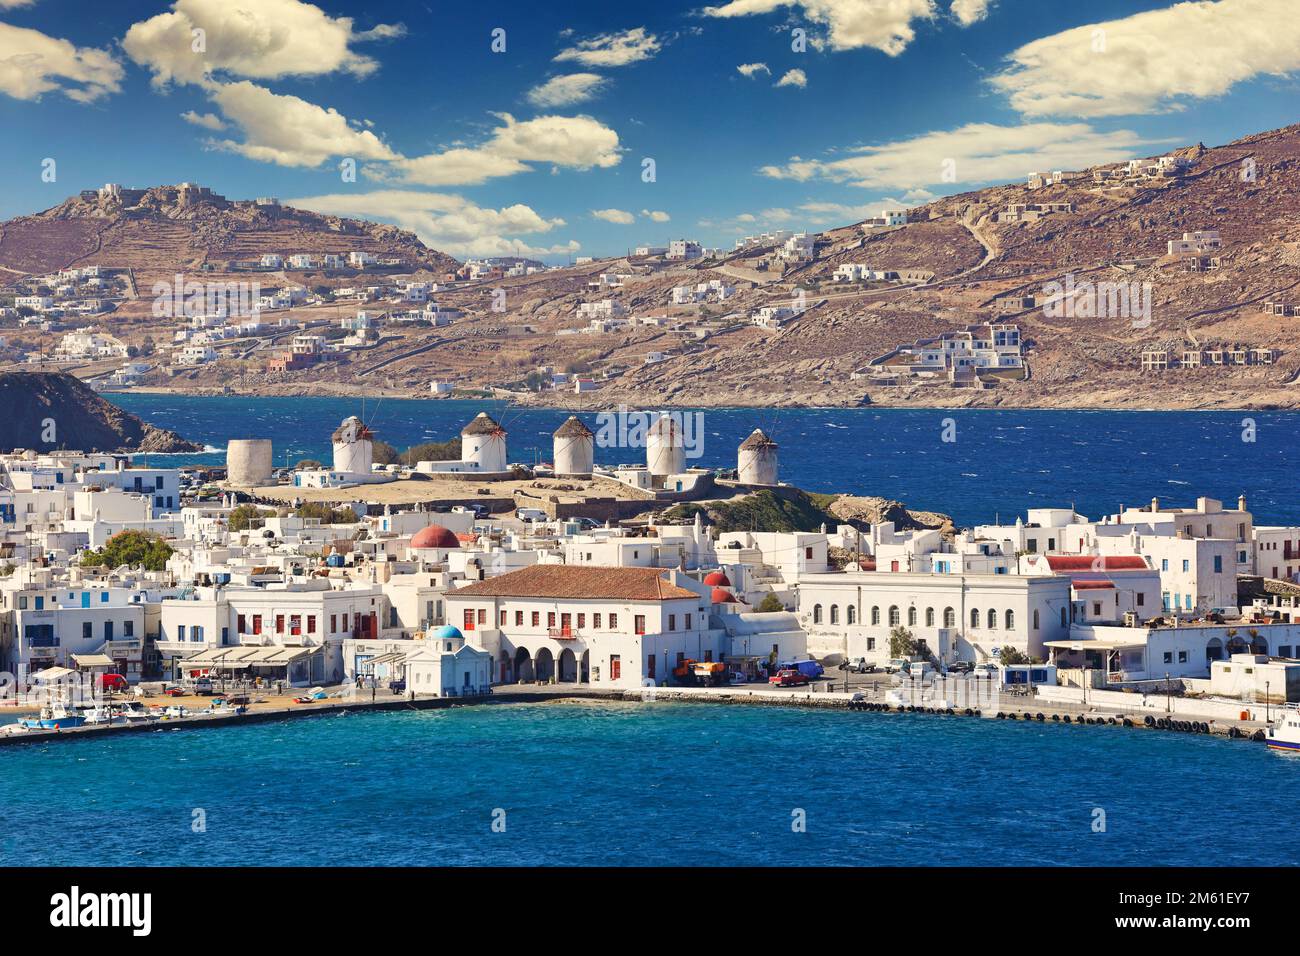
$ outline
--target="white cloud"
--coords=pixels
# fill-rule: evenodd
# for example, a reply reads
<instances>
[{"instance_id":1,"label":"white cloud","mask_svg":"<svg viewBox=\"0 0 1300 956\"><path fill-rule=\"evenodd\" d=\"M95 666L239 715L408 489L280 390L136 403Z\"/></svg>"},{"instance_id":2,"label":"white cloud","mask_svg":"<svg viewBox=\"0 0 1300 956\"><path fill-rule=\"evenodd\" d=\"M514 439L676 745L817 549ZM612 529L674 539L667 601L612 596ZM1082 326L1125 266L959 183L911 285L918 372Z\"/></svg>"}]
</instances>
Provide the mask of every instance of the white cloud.
<instances>
[{"instance_id":1,"label":"white cloud","mask_svg":"<svg viewBox=\"0 0 1300 956\"><path fill-rule=\"evenodd\" d=\"M36 0L0 0L0 9L4 10L11 9L15 9L30 6L34 4Z\"/></svg>"},{"instance_id":2,"label":"white cloud","mask_svg":"<svg viewBox=\"0 0 1300 956\"><path fill-rule=\"evenodd\" d=\"M59 92L73 100L88 103L119 91L123 73L122 65L106 50L91 48L79 48L66 40L49 36L36 30L0 23L0 93L22 100L37 100L45 93Z\"/></svg>"},{"instance_id":3,"label":"white cloud","mask_svg":"<svg viewBox=\"0 0 1300 956\"><path fill-rule=\"evenodd\" d=\"M557 62L574 61L588 67L618 67L649 59L658 53L662 45L658 37L650 33L642 26L619 33L603 34L577 42L554 57Z\"/></svg>"},{"instance_id":4,"label":"white cloud","mask_svg":"<svg viewBox=\"0 0 1300 956\"><path fill-rule=\"evenodd\" d=\"M355 32L351 17L331 17L317 6L296 0L174 0L171 10L132 25L121 43L131 59L152 71L154 84L163 85L172 82L198 83L219 72L252 79L272 79L289 76L316 76L342 71L364 77L379 67L375 60L351 50L352 43L401 36L406 32L401 25L380 25L369 31ZM194 29L203 29L206 51L194 52Z\"/></svg>"},{"instance_id":5,"label":"white cloud","mask_svg":"<svg viewBox=\"0 0 1300 956\"><path fill-rule=\"evenodd\" d=\"M1018 180L1031 171L1041 169L1073 169L1130 158L1144 141L1130 130L1096 131L1085 123L1036 122L1011 127L977 122L949 131L938 131L882 145L852 148L845 157L828 161L793 158L785 165L762 167L761 173L772 178L800 181L825 180L862 187L907 190L937 185L966 184Z\"/></svg>"},{"instance_id":6,"label":"white cloud","mask_svg":"<svg viewBox=\"0 0 1300 956\"><path fill-rule=\"evenodd\" d=\"M1201 99L1224 95L1233 85L1259 75L1283 75L1300 69L1300 20L1293 0L1202 0L1137 14L1121 19L1078 27L1034 41L1009 54L1010 66L992 79L993 86L1009 96L1012 107L1029 116L1100 116L1135 114L1181 108L1186 98Z\"/></svg>"},{"instance_id":7,"label":"white cloud","mask_svg":"<svg viewBox=\"0 0 1300 956\"><path fill-rule=\"evenodd\" d=\"M224 131L227 127L226 123L219 117L212 113L206 113L200 114L193 110L188 110L179 115L182 119L191 124L215 131Z\"/></svg>"},{"instance_id":8,"label":"white cloud","mask_svg":"<svg viewBox=\"0 0 1300 956\"><path fill-rule=\"evenodd\" d=\"M805 214L806 221L811 225L845 224L862 220L879 213L882 204L877 203L856 205L822 201L811 201L800 205L799 210Z\"/></svg>"},{"instance_id":9,"label":"white cloud","mask_svg":"<svg viewBox=\"0 0 1300 956\"><path fill-rule=\"evenodd\" d=\"M591 210L591 216L596 219L615 224L627 225L635 222L635 216L630 212L614 208Z\"/></svg>"},{"instance_id":10,"label":"white cloud","mask_svg":"<svg viewBox=\"0 0 1300 956\"><path fill-rule=\"evenodd\" d=\"M374 160L394 160L399 157L371 131L355 129L343 115L331 108L325 108L291 95L280 95L246 80L234 83L209 85L209 96L227 118L245 132L243 142L231 140L212 141L211 145L257 160L295 167L315 167L334 155Z\"/></svg>"},{"instance_id":11,"label":"white cloud","mask_svg":"<svg viewBox=\"0 0 1300 956\"><path fill-rule=\"evenodd\" d=\"M968 26L980 21L987 17L992 0L953 0L950 7L950 14L963 26Z\"/></svg>"},{"instance_id":12,"label":"white cloud","mask_svg":"<svg viewBox=\"0 0 1300 956\"><path fill-rule=\"evenodd\" d=\"M575 251L579 245L572 240L547 247L535 247L518 237L549 232L566 225L562 218L545 219L528 205L518 204L498 209L481 207L459 195L406 190L381 190L368 193L333 194L285 200L288 205L331 215L362 217L389 221L413 231L429 246L456 256L549 255Z\"/></svg>"},{"instance_id":13,"label":"white cloud","mask_svg":"<svg viewBox=\"0 0 1300 956\"><path fill-rule=\"evenodd\" d=\"M759 73L770 75L771 71L767 64L762 62L741 64L736 67L737 71L747 78L752 78Z\"/></svg>"},{"instance_id":14,"label":"white cloud","mask_svg":"<svg viewBox=\"0 0 1300 956\"><path fill-rule=\"evenodd\" d=\"M577 73L554 77L530 90L526 96L534 106L545 107L565 106L587 101L595 97L608 84L608 79L593 73Z\"/></svg>"},{"instance_id":15,"label":"white cloud","mask_svg":"<svg viewBox=\"0 0 1300 956\"><path fill-rule=\"evenodd\" d=\"M788 71L779 79L775 86L780 87L792 86L802 88L807 87L807 78L805 72L801 69L796 68Z\"/></svg>"},{"instance_id":16,"label":"white cloud","mask_svg":"<svg viewBox=\"0 0 1300 956\"><path fill-rule=\"evenodd\" d=\"M584 169L616 166L620 160L618 133L588 116L564 117L546 115L522 122L505 113L496 115L505 124L497 128L488 141L478 147L458 147L420 157L401 159L395 164L403 181L425 185L476 185L489 179L529 171L532 163L550 164L558 168Z\"/></svg>"},{"instance_id":17,"label":"white cloud","mask_svg":"<svg viewBox=\"0 0 1300 956\"><path fill-rule=\"evenodd\" d=\"M731 0L723 5L703 8L706 16L727 18L771 13L784 6L801 7L805 18L826 30L831 48L841 50L869 47L893 56L900 54L914 38L913 21L919 19L933 19L936 14L935 0Z\"/></svg>"},{"instance_id":18,"label":"white cloud","mask_svg":"<svg viewBox=\"0 0 1300 956\"><path fill-rule=\"evenodd\" d=\"M648 218L657 223L661 223L668 222L671 217L667 212L642 209L640 214L644 217Z\"/></svg>"}]
</instances>

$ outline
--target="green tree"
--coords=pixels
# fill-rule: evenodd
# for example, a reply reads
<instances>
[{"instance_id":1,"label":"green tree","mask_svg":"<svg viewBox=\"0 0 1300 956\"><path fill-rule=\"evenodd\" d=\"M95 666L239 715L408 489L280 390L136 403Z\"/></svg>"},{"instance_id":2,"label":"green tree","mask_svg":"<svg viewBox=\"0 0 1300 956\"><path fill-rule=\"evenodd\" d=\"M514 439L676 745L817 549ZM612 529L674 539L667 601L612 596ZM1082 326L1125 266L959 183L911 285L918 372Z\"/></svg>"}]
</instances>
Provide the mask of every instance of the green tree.
<instances>
[{"instance_id":1,"label":"green tree","mask_svg":"<svg viewBox=\"0 0 1300 956\"><path fill-rule=\"evenodd\" d=\"M141 567L149 571L165 570L166 562L174 551L159 534L147 531L127 530L114 535L98 551L88 550L82 554L81 562L82 566L113 568L122 566Z\"/></svg>"},{"instance_id":2,"label":"green tree","mask_svg":"<svg viewBox=\"0 0 1300 956\"><path fill-rule=\"evenodd\" d=\"M756 607L754 611L766 613L784 611L785 607L773 592L769 592Z\"/></svg>"},{"instance_id":3,"label":"green tree","mask_svg":"<svg viewBox=\"0 0 1300 956\"><path fill-rule=\"evenodd\" d=\"M912 633L906 628L900 625L892 629L889 636L890 658L909 658L916 653L916 643Z\"/></svg>"},{"instance_id":4,"label":"green tree","mask_svg":"<svg viewBox=\"0 0 1300 956\"><path fill-rule=\"evenodd\" d=\"M1027 655L1012 647L1003 646L999 651L998 662L1000 666L1008 666L1029 665L1043 663L1039 658Z\"/></svg>"},{"instance_id":5,"label":"green tree","mask_svg":"<svg viewBox=\"0 0 1300 956\"><path fill-rule=\"evenodd\" d=\"M444 442L431 442L419 444L409 447L401 456L402 461L411 466L420 461L455 461L461 459L461 439L458 437Z\"/></svg>"},{"instance_id":6,"label":"green tree","mask_svg":"<svg viewBox=\"0 0 1300 956\"><path fill-rule=\"evenodd\" d=\"M294 514L299 517L309 519L314 518L319 519L322 524L353 523L357 520L355 514L350 508L335 509L322 502L304 502L295 509Z\"/></svg>"},{"instance_id":7,"label":"green tree","mask_svg":"<svg viewBox=\"0 0 1300 956\"><path fill-rule=\"evenodd\" d=\"M264 518L270 513L257 509L254 505L245 504L235 507L230 514L227 526L230 531L234 532L254 529L260 527L264 524Z\"/></svg>"},{"instance_id":8,"label":"green tree","mask_svg":"<svg viewBox=\"0 0 1300 956\"><path fill-rule=\"evenodd\" d=\"M372 443L372 459L374 463L386 465L393 464L400 464L400 454L394 446L382 440L374 439Z\"/></svg>"}]
</instances>

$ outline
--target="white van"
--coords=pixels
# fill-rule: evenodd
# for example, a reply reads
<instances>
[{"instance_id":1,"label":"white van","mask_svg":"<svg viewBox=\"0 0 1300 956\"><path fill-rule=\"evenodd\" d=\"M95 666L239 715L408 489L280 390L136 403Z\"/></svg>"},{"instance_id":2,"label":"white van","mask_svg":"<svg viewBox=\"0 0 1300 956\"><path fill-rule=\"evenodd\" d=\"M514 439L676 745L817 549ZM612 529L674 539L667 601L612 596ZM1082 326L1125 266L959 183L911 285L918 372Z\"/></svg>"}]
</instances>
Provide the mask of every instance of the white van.
<instances>
[{"instance_id":1,"label":"white van","mask_svg":"<svg viewBox=\"0 0 1300 956\"><path fill-rule=\"evenodd\" d=\"M522 521L533 523L538 522L544 522L548 520L548 516L544 510L535 508L518 508L515 513L516 518Z\"/></svg>"}]
</instances>

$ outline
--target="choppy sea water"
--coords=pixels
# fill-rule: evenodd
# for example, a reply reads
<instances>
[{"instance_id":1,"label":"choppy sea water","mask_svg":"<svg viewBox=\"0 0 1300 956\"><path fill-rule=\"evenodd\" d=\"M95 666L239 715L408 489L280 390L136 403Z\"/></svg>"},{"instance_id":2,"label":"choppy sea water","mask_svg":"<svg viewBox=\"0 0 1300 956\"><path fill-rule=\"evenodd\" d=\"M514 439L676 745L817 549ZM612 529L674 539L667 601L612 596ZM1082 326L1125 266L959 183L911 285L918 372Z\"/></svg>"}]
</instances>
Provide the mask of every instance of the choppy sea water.
<instances>
[{"instance_id":1,"label":"choppy sea water","mask_svg":"<svg viewBox=\"0 0 1300 956\"><path fill-rule=\"evenodd\" d=\"M688 427L698 428L700 455L687 463L709 467L735 467L736 446L757 426L778 441L782 480L809 490L876 495L902 500L911 507L949 513L962 525L1012 519L1029 507L1076 506L1084 515L1097 516L1159 497L1169 506L1192 505L1201 494L1234 503L1244 493L1258 523L1300 523L1300 480L1295 453L1300 444L1300 412L1158 412L1054 410L782 409L702 409ZM130 393L106 397L150 422L222 451L196 456L160 456L153 461L219 464L230 438L272 438L278 466L307 458L329 460L331 431L348 415L361 415L383 439L397 447L452 438L478 411L489 411L506 427L511 461L551 461L551 434L573 410L517 408L498 402L325 398L199 397ZM596 447L599 464L645 461L642 448ZM596 412L576 411L595 432L599 424Z\"/></svg>"},{"instance_id":2,"label":"choppy sea water","mask_svg":"<svg viewBox=\"0 0 1300 956\"><path fill-rule=\"evenodd\" d=\"M1293 839L1242 839L1238 829L1264 794L1291 794L1300 780L1300 759L1272 754L1263 745L1160 732L974 719L660 702L640 704L534 704L340 715L207 730L167 730L0 749L0 863L11 865L802 865L1279 865L1300 863L1300 848Z\"/></svg>"}]
</instances>

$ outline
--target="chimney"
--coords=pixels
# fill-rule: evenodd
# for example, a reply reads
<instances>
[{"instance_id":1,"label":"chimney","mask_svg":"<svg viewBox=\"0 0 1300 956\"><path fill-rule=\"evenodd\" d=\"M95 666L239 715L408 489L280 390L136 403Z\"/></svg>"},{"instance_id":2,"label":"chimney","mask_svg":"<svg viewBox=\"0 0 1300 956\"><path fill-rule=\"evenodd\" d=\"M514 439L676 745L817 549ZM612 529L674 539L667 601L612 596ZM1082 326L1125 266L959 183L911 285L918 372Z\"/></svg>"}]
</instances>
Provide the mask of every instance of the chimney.
<instances>
[{"instance_id":1,"label":"chimney","mask_svg":"<svg viewBox=\"0 0 1300 956\"><path fill-rule=\"evenodd\" d=\"M1150 511L1154 513L1160 511L1159 501L1158 497L1151 498Z\"/></svg>"},{"instance_id":2,"label":"chimney","mask_svg":"<svg viewBox=\"0 0 1300 956\"><path fill-rule=\"evenodd\" d=\"M1243 494L1239 496L1238 503L1238 510L1244 512L1247 510L1247 501L1246 496Z\"/></svg>"}]
</instances>

